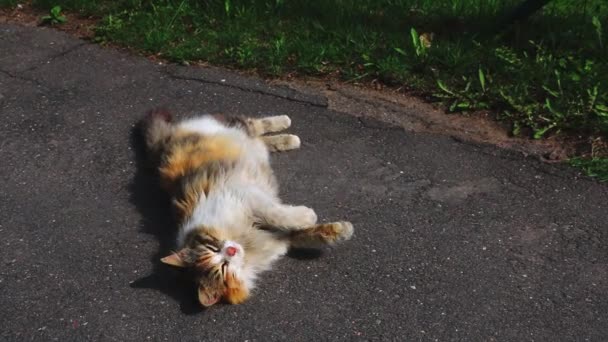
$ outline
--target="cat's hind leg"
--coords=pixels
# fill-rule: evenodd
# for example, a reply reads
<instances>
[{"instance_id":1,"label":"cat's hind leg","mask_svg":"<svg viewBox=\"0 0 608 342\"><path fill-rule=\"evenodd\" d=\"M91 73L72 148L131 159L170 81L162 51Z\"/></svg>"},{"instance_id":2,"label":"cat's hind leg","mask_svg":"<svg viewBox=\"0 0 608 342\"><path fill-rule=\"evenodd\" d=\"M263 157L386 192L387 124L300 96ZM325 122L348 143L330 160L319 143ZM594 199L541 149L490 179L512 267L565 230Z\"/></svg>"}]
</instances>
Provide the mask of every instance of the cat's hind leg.
<instances>
[{"instance_id":1,"label":"cat's hind leg","mask_svg":"<svg viewBox=\"0 0 608 342\"><path fill-rule=\"evenodd\" d=\"M259 138L265 143L265 144L271 152L287 151L299 148L301 144L300 138L298 136L289 134L280 134L276 135L263 136Z\"/></svg>"},{"instance_id":2,"label":"cat's hind leg","mask_svg":"<svg viewBox=\"0 0 608 342\"><path fill-rule=\"evenodd\" d=\"M291 125L291 119L286 115L282 115L278 116L272 116L260 118L249 118L247 121L247 126L250 133L254 136L261 136L267 133L270 133L282 131L290 127Z\"/></svg>"},{"instance_id":3,"label":"cat's hind leg","mask_svg":"<svg viewBox=\"0 0 608 342\"><path fill-rule=\"evenodd\" d=\"M342 221L338 222L319 224L303 229L290 232L290 242L292 247L301 248L313 248L325 245L331 245L343 241L348 240L352 237L354 230L353 225L349 222Z\"/></svg>"}]
</instances>

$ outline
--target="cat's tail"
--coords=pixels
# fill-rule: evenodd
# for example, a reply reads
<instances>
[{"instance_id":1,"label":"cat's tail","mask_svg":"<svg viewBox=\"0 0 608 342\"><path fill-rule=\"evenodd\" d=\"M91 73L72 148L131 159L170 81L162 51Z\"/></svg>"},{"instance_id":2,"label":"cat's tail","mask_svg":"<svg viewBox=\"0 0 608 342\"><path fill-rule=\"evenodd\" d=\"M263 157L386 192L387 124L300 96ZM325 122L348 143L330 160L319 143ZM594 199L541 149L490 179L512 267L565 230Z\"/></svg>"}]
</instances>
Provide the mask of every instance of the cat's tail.
<instances>
[{"instance_id":1,"label":"cat's tail","mask_svg":"<svg viewBox=\"0 0 608 342\"><path fill-rule=\"evenodd\" d=\"M142 131L148 151L153 155L157 155L161 153L166 142L173 132L172 117L171 113L166 108L155 108L148 112L142 122Z\"/></svg>"},{"instance_id":2,"label":"cat's tail","mask_svg":"<svg viewBox=\"0 0 608 342\"><path fill-rule=\"evenodd\" d=\"M290 242L292 247L301 248L314 248L326 245L331 245L343 241L348 240L352 237L354 230L352 223L344 221L336 222L315 225L311 227L290 232Z\"/></svg>"}]
</instances>

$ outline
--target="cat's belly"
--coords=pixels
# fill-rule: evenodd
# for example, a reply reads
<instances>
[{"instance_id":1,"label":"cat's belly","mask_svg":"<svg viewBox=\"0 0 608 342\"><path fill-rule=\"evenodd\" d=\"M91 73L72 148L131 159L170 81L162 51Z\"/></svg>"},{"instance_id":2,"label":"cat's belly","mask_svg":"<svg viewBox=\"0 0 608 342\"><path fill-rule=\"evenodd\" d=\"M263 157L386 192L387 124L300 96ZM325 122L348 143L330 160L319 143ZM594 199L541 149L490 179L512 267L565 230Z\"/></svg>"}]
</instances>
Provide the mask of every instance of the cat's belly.
<instances>
[{"instance_id":1,"label":"cat's belly","mask_svg":"<svg viewBox=\"0 0 608 342\"><path fill-rule=\"evenodd\" d=\"M200 134L205 135L211 135L226 131L230 129L219 122L211 116L202 116L204 117L195 118L184 121L179 124L179 129L182 130L200 133Z\"/></svg>"}]
</instances>

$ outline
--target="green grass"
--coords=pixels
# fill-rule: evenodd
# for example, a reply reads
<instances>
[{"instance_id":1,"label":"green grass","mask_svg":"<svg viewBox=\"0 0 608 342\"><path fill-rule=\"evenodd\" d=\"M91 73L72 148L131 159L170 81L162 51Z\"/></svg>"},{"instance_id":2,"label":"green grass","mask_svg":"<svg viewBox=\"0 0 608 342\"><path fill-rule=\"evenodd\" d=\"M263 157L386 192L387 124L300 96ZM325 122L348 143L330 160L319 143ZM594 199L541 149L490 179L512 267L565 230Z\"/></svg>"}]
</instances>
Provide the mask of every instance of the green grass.
<instances>
[{"instance_id":1,"label":"green grass","mask_svg":"<svg viewBox=\"0 0 608 342\"><path fill-rule=\"evenodd\" d=\"M19 2L18 0L0 0L0 8L5 7L12 7L16 6Z\"/></svg>"},{"instance_id":2,"label":"green grass","mask_svg":"<svg viewBox=\"0 0 608 342\"><path fill-rule=\"evenodd\" d=\"M608 158L594 158L588 159L578 158L574 158L570 160L571 165L580 168L584 170L586 174L592 177L596 177L599 181L608 182Z\"/></svg>"},{"instance_id":3,"label":"green grass","mask_svg":"<svg viewBox=\"0 0 608 342\"><path fill-rule=\"evenodd\" d=\"M497 36L491 31L499 17L520 0L320 0L295 1L275 0L155 0L98 1L88 0L34 0L34 5L47 10L58 4L66 11L75 11L103 18L96 32L98 40L119 43L150 53L158 53L173 61L203 60L214 64L255 70L262 74L274 76L286 73L337 77L347 81L369 81L373 79L432 95L452 112L488 109L497 114L497 118L511 125L513 133L539 138L562 132L588 136L608 134L608 2L601 0L556 0L529 20ZM430 47L424 44L424 39L432 36Z\"/></svg>"}]
</instances>

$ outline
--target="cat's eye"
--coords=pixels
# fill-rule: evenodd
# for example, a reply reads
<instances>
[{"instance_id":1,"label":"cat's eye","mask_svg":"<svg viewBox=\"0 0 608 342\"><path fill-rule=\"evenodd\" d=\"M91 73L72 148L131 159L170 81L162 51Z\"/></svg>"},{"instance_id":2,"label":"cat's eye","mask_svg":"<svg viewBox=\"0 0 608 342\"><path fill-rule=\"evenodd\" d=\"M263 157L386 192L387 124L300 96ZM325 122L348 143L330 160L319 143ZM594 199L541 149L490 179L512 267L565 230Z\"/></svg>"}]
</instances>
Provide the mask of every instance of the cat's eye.
<instances>
[{"instance_id":1,"label":"cat's eye","mask_svg":"<svg viewBox=\"0 0 608 342\"><path fill-rule=\"evenodd\" d=\"M220 249L212 245L208 244L204 244L205 247L213 252L218 253L220 252Z\"/></svg>"}]
</instances>

